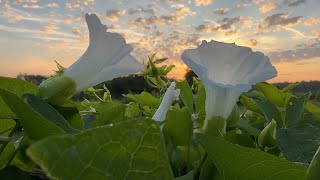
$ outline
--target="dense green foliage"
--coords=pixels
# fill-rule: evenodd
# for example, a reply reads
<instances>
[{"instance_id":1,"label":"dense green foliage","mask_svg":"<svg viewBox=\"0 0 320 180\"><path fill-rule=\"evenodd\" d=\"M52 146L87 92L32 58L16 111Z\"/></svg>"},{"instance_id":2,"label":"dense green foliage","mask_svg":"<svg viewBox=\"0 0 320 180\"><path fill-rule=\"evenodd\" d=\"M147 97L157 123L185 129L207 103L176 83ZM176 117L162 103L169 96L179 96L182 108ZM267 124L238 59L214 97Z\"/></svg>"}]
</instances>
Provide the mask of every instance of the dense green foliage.
<instances>
[{"instance_id":1,"label":"dense green foliage","mask_svg":"<svg viewBox=\"0 0 320 180\"><path fill-rule=\"evenodd\" d=\"M320 108L309 101L311 94L296 95L292 93L292 89L296 88L297 84L291 84L279 90L276 86L266 83L258 83L255 90L242 94L227 121L227 130L223 137L215 136L202 132L202 127L205 117L205 104L206 94L202 83L196 78L192 78L189 83L185 81L177 82L177 86L180 90L180 99L175 101L168 111L164 122L158 122L151 119L163 100L163 95L170 83L166 75L173 67L166 66L157 67L161 60L150 60L139 78L146 83L149 87L139 84L128 84L137 81L130 79L123 82L116 86L116 80L111 81L112 86L101 86L97 88L91 88L85 91L88 100L78 101L69 101L62 105L53 105L38 97L37 86L22 80L0 77L0 179L10 178L29 179L41 178L66 179L192 179L303 179L319 179ZM123 88L120 92L124 94L124 103L112 100L120 96L114 96L112 87ZM131 86L137 87L134 92L130 94Z\"/></svg>"}]
</instances>

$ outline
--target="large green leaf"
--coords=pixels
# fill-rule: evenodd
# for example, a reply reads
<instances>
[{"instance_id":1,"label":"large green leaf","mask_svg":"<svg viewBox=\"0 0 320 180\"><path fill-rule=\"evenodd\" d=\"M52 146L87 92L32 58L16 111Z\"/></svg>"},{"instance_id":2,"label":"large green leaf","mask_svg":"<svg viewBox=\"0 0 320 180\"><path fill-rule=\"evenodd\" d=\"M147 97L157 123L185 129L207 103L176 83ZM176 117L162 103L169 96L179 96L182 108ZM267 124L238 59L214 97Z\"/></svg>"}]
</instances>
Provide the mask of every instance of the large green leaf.
<instances>
[{"instance_id":1,"label":"large green leaf","mask_svg":"<svg viewBox=\"0 0 320 180\"><path fill-rule=\"evenodd\" d=\"M5 89L19 96L20 96L25 93L31 93L36 94L38 90L37 91L37 86L28 82L18 79L4 77L0 77L0 88ZM16 115L14 114L0 96L0 119L9 119L16 118Z\"/></svg>"},{"instance_id":2,"label":"large green leaf","mask_svg":"<svg viewBox=\"0 0 320 180\"><path fill-rule=\"evenodd\" d=\"M291 179L300 180L304 179L305 173L306 170L304 166L293 163L267 153L254 149L243 147L238 145L232 144L220 138L211 136L212 137L206 137L202 139L202 143L207 152L209 156L214 162L220 174L219 179L239 179L248 180L265 179L276 180L285 179L289 180Z\"/></svg>"},{"instance_id":3,"label":"large green leaf","mask_svg":"<svg viewBox=\"0 0 320 180\"><path fill-rule=\"evenodd\" d=\"M180 89L180 96L185 105L189 110L192 114L193 112L193 94L191 89L187 81L185 80L183 81L177 82L177 88Z\"/></svg>"},{"instance_id":4,"label":"large green leaf","mask_svg":"<svg viewBox=\"0 0 320 180\"><path fill-rule=\"evenodd\" d=\"M158 108L158 106L159 106L161 102L160 99L158 99L152 96L150 93L146 92L142 92L142 93L137 95L129 94L125 96L127 98L132 101L140 103L140 104L149 106L154 108Z\"/></svg>"},{"instance_id":5,"label":"large green leaf","mask_svg":"<svg viewBox=\"0 0 320 180\"><path fill-rule=\"evenodd\" d=\"M95 119L92 125L92 127L100 126L118 122L121 121L123 121L125 118L125 114L127 106L122 104L120 105L113 106L109 108L107 108L99 112L100 113L97 118L98 119Z\"/></svg>"},{"instance_id":6,"label":"large green leaf","mask_svg":"<svg viewBox=\"0 0 320 180\"><path fill-rule=\"evenodd\" d=\"M48 103L47 102L32 94L24 94L23 96L28 104L32 109L43 117L62 129L66 132L69 133L74 133L79 131L77 130L70 126L70 125L64 117L55 109Z\"/></svg>"},{"instance_id":7,"label":"large green leaf","mask_svg":"<svg viewBox=\"0 0 320 180\"><path fill-rule=\"evenodd\" d=\"M269 101L270 101L275 105L281 107L283 107L284 103L284 97L283 93L274 86L265 82L261 82L263 83L257 83L256 85L259 89Z\"/></svg>"},{"instance_id":8,"label":"large green leaf","mask_svg":"<svg viewBox=\"0 0 320 180\"><path fill-rule=\"evenodd\" d=\"M170 168L168 159L162 134L156 123L150 119L137 119L135 120L130 120L118 123L111 126L103 126L87 130L77 134L66 135L51 137L40 141L32 145L27 151L27 153L31 159L38 163L43 170L47 172L49 177L60 179L152 179L174 179Z\"/></svg>"},{"instance_id":9,"label":"large green leaf","mask_svg":"<svg viewBox=\"0 0 320 180\"><path fill-rule=\"evenodd\" d=\"M48 136L59 134L65 134L65 131L64 131L59 127L53 123L49 121L35 111L26 103L19 97L15 94L8 91L0 88L0 95L11 110L13 112L17 115L20 121L21 121L24 128L24 131L31 139L38 140Z\"/></svg>"},{"instance_id":10,"label":"large green leaf","mask_svg":"<svg viewBox=\"0 0 320 180\"><path fill-rule=\"evenodd\" d=\"M163 133L165 137L172 139L174 144L177 145L189 145L191 141L192 131L192 127L193 123L192 122L191 115L188 110L188 109L184 108L180 109L176 108L173 109L168 111L165 122L164 121Z\"/></svg>"},{"instance_id":11,"label":"large green leaf","mask_svg":"<svg viewBox=\"0 0 320 180\"><path fill-rule=\"evenodd\" d=\"M305 94L304 96L300 97L291 97L291 98L287 106L286 119L287 123L285 127L277 129L277 135L276 133L278 147L287 159L291 161L304 163L308 165L311 161L317 149L320 144L320 119L314 115L304 110L305 103L309 96L309 94Z\"/></svg>"}]
</instances>

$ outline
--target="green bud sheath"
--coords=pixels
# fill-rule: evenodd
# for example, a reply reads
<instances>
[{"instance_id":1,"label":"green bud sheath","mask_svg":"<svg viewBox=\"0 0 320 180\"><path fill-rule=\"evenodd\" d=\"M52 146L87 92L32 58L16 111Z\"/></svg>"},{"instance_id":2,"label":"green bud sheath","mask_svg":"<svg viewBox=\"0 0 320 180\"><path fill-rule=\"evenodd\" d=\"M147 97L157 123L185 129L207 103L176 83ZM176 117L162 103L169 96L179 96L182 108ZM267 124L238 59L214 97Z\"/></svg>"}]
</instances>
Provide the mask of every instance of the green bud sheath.
<instances>
[{"instance_id":1,"label":"green bud sheath","mask_svg":"<svg viewBox=\"0 0 320 180\"><path fill-rule=\"evenodd\" d=\"M207 121L208 122L204 124L203 129L204 133L212 136L216 136L223 137L223 136L226 132L226 119L225 119L222 117L217 116Z\"/></svg>"},{"instance_id":2,"label":"green bud sheath","mask_svg":"<svg viewBox=\"0 0 320 180\"><path fill-rule=\"evenodd\" d=\"M52 104L57 105L62 105L68 99L76 92L76 84L74 80L68 77L64 76L56 76L58 77L53 77L42 82L38 87L39 93L40 98L47 101Z\"/></svg>"},{"instance_id":3,"label":"green bud sheath","mask_svg":"<svg viewBox=\"0 0 320 180\"><path fill-rule=\"evenodd\" d=\"M275 120L272 120L261 132L258 138L258 144L263 147L272 147L276 145L276 124L277 124Z\"/></svg>"}]
</instances>

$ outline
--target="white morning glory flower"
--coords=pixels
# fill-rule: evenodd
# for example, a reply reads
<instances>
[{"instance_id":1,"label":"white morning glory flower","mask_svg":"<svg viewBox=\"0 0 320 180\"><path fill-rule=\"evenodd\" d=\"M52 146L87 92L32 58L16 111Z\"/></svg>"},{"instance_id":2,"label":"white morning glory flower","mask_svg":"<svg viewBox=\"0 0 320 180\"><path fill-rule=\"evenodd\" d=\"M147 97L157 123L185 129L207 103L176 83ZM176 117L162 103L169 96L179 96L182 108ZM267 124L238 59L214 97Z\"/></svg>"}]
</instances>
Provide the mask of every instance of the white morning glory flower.
<instances>
[{"instance_id":1,"label":"white morning glory flower","mask_svg":"<svg viewBox=\"0 0 320 180\"><path fill-rule=\"evenodd\" d=\"M107 32L107 26L103 25L99 19L95 14L86 14L85 16L89 31L90 42L88 48L82 56L77 61L64 71L62 75L55 79L52 78L50 82L46 81L39 86L40 96L44 99L51 99L54 104L58 104L69 96L75 93L80 92L88 88L108 80L125 75L131 74L143 70L142 64L135 59L130 53L133 49L132 45L127 44L124 38L120 34L116 33ZM54 100L53 95L64 93L64 97L59 100ZM72 83L74 87L62 87L64 81L66 85ZM56 88L58 92L48 92L50 91L54 91L53 87L59 86L59 82L61 88ZM52 85L52 81L56 81L56 85ZM61 92L67 89L71 92ZM66 83L66 78L69 83Z\"/></svg>"},{"instance_id":2,"label":"white morning glory flower","mask_svg":"<svg viewBox=\"0 0 320 180\"><path fill-rule=\"evenodd\" d=\"M167 113L173 101L179 99L180 91L180 89L175 89L176 85L175 81L174 83L173 81L167 90L159 107L156 112L153 116L152 119L156 121L160 121L160 122L165 120L166 116Z\"/></svg>"},{"instance_id":3,"label":"white morning glory flower","mask_svg":"<svg viewBox=\"0 0 320 180\"><path fill-rule=\"evenodd\" d=\"M208 121L218 117L225 119L230 115L234 106L242 92L246 92L250 89L252 84L270 79L277 75L277 70L272 65L269 60L269 58L260 52L253 52L250 48L238 46L233 43L225 43L214 41L206 42L208 41L204 41L195 49L186 49L181 56L182 60L187 64L202 81L206 91L206 117L204 125L204 130L208 124Z\"/></svg>"}]
</instances>

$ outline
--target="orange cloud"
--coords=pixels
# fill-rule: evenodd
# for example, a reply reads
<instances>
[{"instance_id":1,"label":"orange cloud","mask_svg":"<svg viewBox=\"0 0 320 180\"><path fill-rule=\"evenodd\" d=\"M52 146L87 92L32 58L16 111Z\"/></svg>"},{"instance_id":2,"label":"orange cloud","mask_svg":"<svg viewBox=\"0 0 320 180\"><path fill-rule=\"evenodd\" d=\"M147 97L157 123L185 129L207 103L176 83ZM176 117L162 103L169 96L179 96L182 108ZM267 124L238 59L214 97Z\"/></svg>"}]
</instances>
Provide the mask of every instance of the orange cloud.
<instances>
[{"instance_id":1,"label":"orange cloud","mask_svg":"<svg viewBox=\"0 0 320 180\"><path fill-rule=\"evenodd\" d=\"M259 8L260 12L265 13L275 10L279 9L279 5L273 3L271 4L264 4Z\"/></svg>"}]
</instances>

